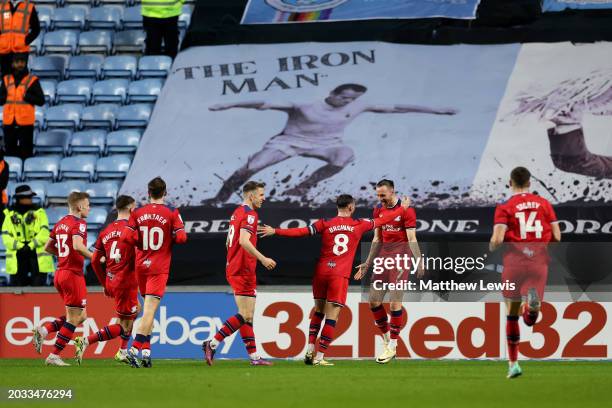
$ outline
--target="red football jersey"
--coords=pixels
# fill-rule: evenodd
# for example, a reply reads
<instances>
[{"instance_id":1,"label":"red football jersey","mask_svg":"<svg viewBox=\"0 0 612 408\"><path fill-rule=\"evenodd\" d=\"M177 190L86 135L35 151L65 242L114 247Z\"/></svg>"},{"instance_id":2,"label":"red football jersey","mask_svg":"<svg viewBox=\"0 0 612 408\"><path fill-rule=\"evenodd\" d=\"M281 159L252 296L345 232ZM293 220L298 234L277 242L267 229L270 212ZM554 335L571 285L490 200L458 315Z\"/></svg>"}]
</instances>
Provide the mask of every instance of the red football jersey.
<instances>
[{"instance_id":1,"label":"red football jersey","mask_svg":"<svg viewBox=\"0 0 612 408\"><path fill-rule=\"evenodd\" d=\"M231 217L226 243L227 251L226 276L243 275L254 275L256 272L257 259L248 253L239 243L240 231L244 230L250 233L250 241L255 247L257 243L257 235L258 215L256 211L245 205L241 205L235 209Z\"/></svg>"},{"instance_id":2,"label":"red football jersey","mask_svg":"<svg viewBox=\"0 0 612 408\"><path fill-rule=\"evenodd\" d=\"M102 255L106 258L106 288L117 288L136 287L137 283L134 271L135 263L135 248L127 243L120 240L121 235L129 221L124 219L115 221L106 227L99 235L94 247L95 251L100 251Z\"/></svg>"},{"instance_id":3,"label":"red football jersey","mask_svg":"<svg viewBox=\"0 0 612 408\"><path fill-rule=\"evenodd\" d=\"M507 226L504 239L505 242L541 242L546 243L552 241L552 235L551 224L558 221L553 208L549 201L537 195L529 193L520 193L514 195L506 202L498 205L495 212L494 224L502 224Z\"/></svg>"},{"instance_id":4,"label":"red football jersey","mask_svg":"<svg viewBox=\"0 0 612 408\"><path fill-rule=\"evenodd\" d=\"M393 243L404 243L408 242L406 230L412 229L416 229L416 211L412 208L403 209L402 213L389 222L380 227L381 233L381 240L384 245L381 250L384 253L392 252L394 253L398 250L406 250L407 246L403 244L399 245L393 245ZM386 207L381 204L377 205L373 211L373 219L377 219L397 210L398 207L401 207L401 200L399 200L394 207Z\"/></svg>"},{"instance_id":5,"label":"red football jersey","mask_svg":"<svg viewBox=\"0 0 612 408\"><path fill-rule=\"evenodd\" d=\"M134 237L136 241L136 273L146 275L165 274L169 273L172 247L176 236L180 232L184 233L184 225L178 210L169 206L161 204L148 204L135 210L131 213L127 228L134 232Z\"/></svg>"},{"instance_id":6,"label":"red football jersey","mask_svg":"<svg viewBox=\"0 0 612 408\"><path fill-rule=\"evenodd\" d=\"M50 239L54 241L58 254L58 270L65 270L73 272L82 276L83 274L84 257L73 249L73 236L81 236L85 245L87 245L87 228L85 220L69 214L65 216L56 223L53 229L50 233Z\"/></svg>"}]
</instances>

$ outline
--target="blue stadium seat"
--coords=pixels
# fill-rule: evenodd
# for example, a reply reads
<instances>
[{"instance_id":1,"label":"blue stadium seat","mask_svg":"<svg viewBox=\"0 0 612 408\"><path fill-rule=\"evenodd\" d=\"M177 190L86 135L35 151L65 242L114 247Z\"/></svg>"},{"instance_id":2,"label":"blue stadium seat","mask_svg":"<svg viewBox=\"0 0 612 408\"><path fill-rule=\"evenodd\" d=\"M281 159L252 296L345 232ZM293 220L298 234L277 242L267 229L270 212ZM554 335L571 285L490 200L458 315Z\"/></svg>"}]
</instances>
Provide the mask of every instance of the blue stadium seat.
<instances>
[{"instance_id":1,"label":"blue stadium seat","mask_svg":"<svg viewBox=\"0 0 612 408\"><path fill-rule=\"evenodd\" d=\"M34 143L34 148L35 154L55 154L64 155L68 150L68 143L70 139L71 132L68 130L58 129L56 130L46 131L35 134Z\"/></svg>"},{"instance_id":2,"label":"blue stadium seat","mask_svg":"<svg viewBox=\"0 0 612 408\"><path fill-rule=\"evenodd\" d=\"M127 30L125 31L117 32L114 38L113 49L115 53L144 53L144 45L145 35L144 31L140 30Z\"/></svg>"},{"instance_id":3,"label":"blue stadium seat","mask_svg":"<svg viewBox=\"0 0 612 408\"><path fill-rule=\"evenodd\" d=\"M136 1L140 2L140 0L98 0L99 5L114 5L129 6L133 4Z\"/></svg>"},{"instance_id":4,"label":"blue stadium seat","mask_svg":"<svg viewBox=\"0 0 612 408\"><path fill-rule=\"evenodd\" d=\"M40 78L50 78L58 80L63 79L65 68L65 59L60 56L54 55L48 56L41 56L33 58L29 66L31 72Z\"/></svg>"},{"instance_id":5,"label":"blue stadium seat","mask_svg":"<svg viewBox=\"0 0 612 408\"><path fill-rule=\"evenodd\" d=\"M137 59L133 56L113 56L105 58L102 68L102 78L135 78L137 67Z\"/></svg>"},{"instance_id":6,"label":"blue stadium seat","mask_svg":"<svg viewBox=\"0 0 612 408\"><path fill-rule=\"evenodd\" d=\"M65 207L50 207L46 209L46 211L50 229L52 229L59 221L63 217L68 214L68 209ZM59 184L61 183L57 183L55 184Z\"/></svg>"},{"instance_id":7,"label":"blue stadium seat","mask_svg":"<svg viewBox=\"0 0 612 408\"><path fill-rule=\"evenodd\" d=\"M89 181L93 180L96 164L97 156L93 155L79 155L75 156L63 158L60 164L60 180L73 179L83 179Z\"/></svg>"},{"instance_id":8,"label":"blue stadium seat","mask_svg":"<svg viewBox=\"0 0 612 408\"><path fill-rule=\"evenodd\" d=\"M148 78L152 77L157 78L166 78L169 73L172 63L172 58L165 56L144 56L139 59L138 65L138 69L137 74L138 78Z\"/></svg>"},{"instance_id":9,"label":"blue stadium seat","mask_svg":"<svg viewBox=\"0 0 612 408\"><path fill-rule=\"evenodd\" d=\"M39 156L37 157L32 157L25 160L23 171L23 179L27 181L29 180L40 179L52 181L56 179L59 172L60 160L60 156Z\"/></svg>"},{"instance_id":10,"label":"blue stadium seat","mask_svg":"<svg viewBox=\"0 0 612 408\"><path fill-rule=\"evenodd\" d=\"M23 163L20 157L5 156L5 161L9 166L9 180L15 182L20 181L22 177L22 173Z\"/></svg>"},{"instance_id":11,"label":"blue stadium seat","mask_svg":"<svg viewBox=\"0 0 612 408\"><path fill-rule=\"evenodd\" d=\"M183 5L181 15L179 16L178 25L179 29L184 30L188 28L191 20L191 16L193 11L193 6L187 5Z\"/></svg>"},{"instance_id":12,"label":"blue stadium seat","mask_svg":"<svg viewBox=\"0 0 612 408\"><path fill-rule=\"evenodd\" d=\"M127 79L109 79L96 82L93 89L93 95L92 102L95 103L104 102L124 104L126 102L126 98L129 82Z\"/></svg>"},{"instance_id":13,"label":"blue stadium seat","mask_svg":"<svg viewBox=\"0 0 612 408\"><path fill-rule=\"evenodd\" d=\"M100 181L96 183L89 183L87 186L85 191L90 195L90 203L96 205L113 205L118 193L120 185L118 181L114 180L109 180L105 181Z\"/></svg>"},{"instance_id":14,"label":"blue stadium seat","mask_svg":"<svg viewBox=\"0 0 612 408\"><path fill-rule=\"evenodd\" d=\"M35 122L34 126L37 130L42 128L45 123L44 119L45 119L46 106L36 106L35 109Z\"/></svg>"},{"instance_id":15,"label":"blue stadium seat","mask_svg":"<svg viewBox=\"0 0 612 408\"><path fill-rule=\"evenodd\" d=\"M45 127L48 128L56 127L76 129L79 127L82 110L83 110L82 105L78 104L61 104L63 105L52 106L45 111Z\"/></svg>"},{"instance_id":16,"label":"blue stadium seat","mask_svg":"<svg viewBox=\"0 0 612 408\"><path fill-rule=\"evenodd\" d=\"M46 196L46 188L49 183L45 181L30 181L26 182L20 183L15 183L9 184L8 189L9 203L15 203L14 195L16 188L24 184L29 186L36 194L32 199L34 203L41 205L45 204Z\"/></svg>"},{"instance_id":17,"label":"blue stadium seat","mask_svg":"<svg viewBox=\"0 0 612 408\"><path fill-rule=\"evenodd\" d=\"M123 29L143 29L143 20L141 12L141 6L134 6L132 7L128 7L124 9L123 18Z\"/></svg>"},{"instance_id":18,"label":"blue stadium seat","mask_svg":"<svg viewBox=\"0 0 612 408\"><path fill-rule=\"evenodd\" d=\"M36 8L40 24L41 30L43 31L47 31L51 29L51 24L54 8L46 5L38 5L37 3Z\"/></svg>"},{"instance_id":19,"label":"blue stadium seat","mask_svg":"<svg viewBox=\"0 0 612 408\"><path fill-rule=\"evenodd\" d=\"M129 85L128 96L128 103L146 102L155 103L161 91L163 84L163 80L156 78L149 78L131 82Z\"/></svg>"},{"instance_id":20,"label":"blue stadium seat","mask_svg":"<svg viewBox=\"0 0 612 408\"><path fill-rule=\"evenodd\" d=\"M116 124L117 128L123 128L134 127L143 128L147 126L152 112L152 105L148 104L140 103L139 104L127 105L120 108L117 116L117 120Z\"/></svg>"},{"instance_id":21,"label":"blue stadium seat","mask_svg":"<svg viewBox=\"0 0 612 408\"><path fill-rule=\"evenodd\" d=\"M30 51L29 51L31 55L40 55L42 52L42 41L44 32L41 28L41 34L36 37L29 45L30 49Z\"/></svg>"},{"instance_id":22,"label":"blue stadium seat","mask_svg":"<svg viewBox=\"0 0 612 408\"><path fill-rule=\"evenodd\" d=\"M100 127L108 129L114 128L116 122L116 118L118 110L118 105L112 104L98 104L100 105L89 106L84 109L82 119L82 123L84 128Z\"/></svg>"},{"instance_id":23,"label":"blue stadium seat","mask_svg":"<svg viewBox=\"0 0 612 408\"><path fill-rule=\"evenodd\" d=\"M68 30L58 30L60 31L46 32L43 39L43 54L54 53L73 54L76 52L79 35L77 32Z\"/></svg>"},{"instance_id":24,"label":"blue stadium seat","mask_svg":"<svg viewBox=\"0 0 612 408\"><path fill-rule=\"evenodd\" d=\"M90 233L88 233L87 240L87 245L89 250L92 251L93 251L95 243L96 243L97 239L99 234L97 233L100 231L93 231ZM84 275L86 273L85 269L84 271Z\"/></svg>"},{"instance_id":25,"label":"blue stadium seat","mask_svg":"<svg viewBox=\"0 0 612 408\"><path fill-rule=\"evenodd\" d=\"M96 167L96 176L98 180L107 179L122 179L126 177L132 162L131 156L125 155L115 155L106 157L98 159Z\"/></svg>"},{"instance_id":26,"label":"blue stadium seat","mask_svg":"<svg viewBox=\"0 0 612 408\"><path fill-rule=\"evenodd\" d=\"M134 129L129 129L125 130L121 130L108 133L106 141L106 150L107 154L131 154L135 153L139 144L141 137L141 131Z\"/></svg>"},{"instance_id":27,"label":"blue stadium seat","mask_svg":"<svg viewBox=\"0 0 612 408\"><path fill-rule=\"evenodd\" d=\"M88 230L98 231L105 223L108 215L108 211L103 207L91 207L89 214L87 218L87 226Z\"/></svg>"},{"instance_id":28,"label":"blue stadium seat","mask_svg":"<svg viewBox=\"0 0 612 408\"><path fill-rule=\"evenodd\" d=\"M66 70L66 76L69 78L86 78L95 79L100 76L101 68L104 58L102 55L77 55L79 56L74 56L70 59L68 67Z\"/></svg>"},{"instance_id":29,"label":"blue stadium seat","mask_svg":"<svg viewBox=\"0 0 612 408\"><path fill-rule=\"evenodd\" d=\"M89 17L89 25L90 29L105 29L116 30L121 28L121 22L123 19L123 8L116 6L105 6L91 9Z\"/></svg>"},{"instance_id":30,"label":"blue stadium seat","mask_svg":"<svg viewBox=\"0 0 612 408\"><path fill-rule=\"evenodd\" d=\"M91 99L93 84L94 81L90 79L73 79L59 82L56 89L58 103L75 103L88 104Z\"/></svg>"},{"instance_id":31,"label":"blue stadium seat","mask_svg":"<svg viewBox=\"0 0 612 408\"><path fill-rule=\"evenodd\" d=\"M86 18L86 9L81 7L64 7L55 9L53 16L52 23L52 27L54 30L61 29L75 29L82 30L85 28Z\"/></svg>"},{"instance_id":32,"label":"blue stadium seat","mask_svg":"<svg viewBox=\"0 0 612 408\"><path fill-rule=\"evenodd\" d=\"M66 204L68 195L72 192L77 191L83 192L86 188L86 182L79 180L71 180L54 183L50 183L47 187L46 192L47 204L50 205ZM63 208L64 215L68 212Z\"/></svg>"},{"instance_id":33,"label":"blue stadium seat","mask_svg":"<svg viewBox=\"0 0 612 408\"><path fill-rule=\"evenodd\" d=\"M40 84L43 90L43 92L45 96L45 103L48 104L55 104L56 98L56 81L54 80L44 80L40 79Z\"/></svg>"},{"instance_id":34,"label":"blue stadium seat","mask_svg":"<svg viewBox=\"0 0 612 408\"><path fill-rule=\"evenodd\" d=\"M112 51L113 36L113 32L105 30L93 30L95 31L82 32L79 38L79 54L88 53L99 53L108 54Z\"/></svg>"},{"instance_id":35,"label":"blue stadium seat","mask_svg":"<svg viewBox=\"0 0 612 408\"><path fill-rule=\"evenodd\" d=\"M106 131L97 129L98 130L91 130L76 132L72 135L70 146L71 154L78 153L84 153L100 155L104 152L105 148L106 135Z\"/></svg>"}]
</instances>

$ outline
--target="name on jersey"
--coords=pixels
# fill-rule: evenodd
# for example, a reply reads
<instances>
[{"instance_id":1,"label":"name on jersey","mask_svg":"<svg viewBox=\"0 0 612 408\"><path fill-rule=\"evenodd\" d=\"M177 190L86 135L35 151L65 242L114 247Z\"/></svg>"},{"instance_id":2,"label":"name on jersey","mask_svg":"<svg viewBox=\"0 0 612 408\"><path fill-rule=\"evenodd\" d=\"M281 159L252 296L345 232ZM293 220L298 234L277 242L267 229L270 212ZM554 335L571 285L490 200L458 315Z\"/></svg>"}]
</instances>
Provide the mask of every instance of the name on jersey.
<instances>
[{"instance_id":1,"label":"name on jersey","mask_svg":"<svg viewBox=\"0 0 612 408\"><path fill-rule=\"evenodd\" d=\"M157 214L153 214L145 213L137 218L137 222L140 224L146 221L157 221L164 225L167 223L167 219L164 217Z\"/></svg>"},{"instance_id":2,"label":"name on jersey","mask_svg":"<svg viewBox=\"0 0 612 408\"><path fill-rule=\"evenodd\" d=\"M64 224L58 224L56 228L63 231L68 232L71 230L71 227L68 226Z\"/></svg>"},{"instance_id":3,"label":"name on jersey","mask_svg":"<svg viewBox=\"0 0 612 408\"><path fill-rule=\"evenodd\" d=\"M335 225L328 228L329 233L340 232L354 232L354 228L353 226L345 225Z\"/></svg>"},{"instance_id":4,"label":"name on jersey","mask_svg":"<svg viewBox=\"0 0 612 408\"><path fill-rule=\"evenodd\" d=\"M121 231L119 230L114 230L104 236L102 240L102 242L104 245L110 240L114 238L117 238L121 236Z\"/></svg>"},{"instance_id":5,"label":"name on jersey","mask_svg":"<svg viewBox=\"0 0 612 408\"><path fill-rule=\"evenodd\" d=\"M519 211L521 211L529 209L538 209L541 205L540 203L536 202L524 202L516 205L516 209Z\"/></svg>"}]
</instances>

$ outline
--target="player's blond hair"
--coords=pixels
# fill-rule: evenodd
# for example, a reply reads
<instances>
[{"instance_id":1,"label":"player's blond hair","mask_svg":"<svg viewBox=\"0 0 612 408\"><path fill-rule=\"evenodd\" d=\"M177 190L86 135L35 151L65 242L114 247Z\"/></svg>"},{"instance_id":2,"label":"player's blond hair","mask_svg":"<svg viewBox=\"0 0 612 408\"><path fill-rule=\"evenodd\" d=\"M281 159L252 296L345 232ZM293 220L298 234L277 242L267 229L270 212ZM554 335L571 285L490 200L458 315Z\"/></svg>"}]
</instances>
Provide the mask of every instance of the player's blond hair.
<instances>
[{"instance_id":1,"label":"player's blond hair","mask_svg":"<svg viewBox=\"0 0 612 408\"><path fill-rule=\"evenodd\" d=\"M80 210L79 209L79 205L83 200L88 199L90 197L88 193L84 192L76 191L74 191L69 194L67 199L69 208L74 211Z\"/></svg>"}]
</instances>

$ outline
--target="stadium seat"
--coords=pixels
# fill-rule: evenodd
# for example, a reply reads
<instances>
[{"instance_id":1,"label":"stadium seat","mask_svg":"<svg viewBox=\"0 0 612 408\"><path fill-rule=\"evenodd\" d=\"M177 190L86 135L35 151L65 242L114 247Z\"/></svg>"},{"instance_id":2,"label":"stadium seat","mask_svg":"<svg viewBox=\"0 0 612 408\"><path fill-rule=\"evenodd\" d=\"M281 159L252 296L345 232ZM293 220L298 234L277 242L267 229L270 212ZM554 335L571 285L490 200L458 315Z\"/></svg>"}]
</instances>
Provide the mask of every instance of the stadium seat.
<instances>
[{"instance_id":1,"label":"stadium seat","mask_svg":"<svg viewBox=\"0 0 612 408\"><path fill-rule=\"evenodd\" d=\"M82 7L65 7L61 8L57 8L53 13L52 26L53 30L64 29L75 29L82 30L85 28L86 18L86 9Z\"/></svg>"},{"instance_id":2,"label":"stadium seat","mask_svg":"<svg viewBox=\"0 0 612 408\"><path fill-rule=\"evenodd\" d=\"M48 56L41 56L33 58L29 66L31 73L41 78L49 78L58 80L62 80L64 76L65 64L65 60L63 57L55 55Z\"/></svg>"},{"instance_id":3,"label":"stadium seat","mask_svg":"<svg viewBox=\"0 0 612 408\"><path fill-rule=\"evenodd\" d=\"M59 172L60 160L60 156L40 156L38 157L32 157L25 160L23 171L23 178L25 181L37 179L42 179L51 181L56 180Z\"/></svg>"},{"instance_id":4,"label":"stadium seat","mask_svg":"<svg viewBox=\"0 0 612 408\"><path fill-rule=\"evenodd\" d=\"M123 28L127 30L128 29L143 29L143 21L141 11L141 6L134 6L132 7L128 7L124 9L123 18Z\"/></svg>"},{"instance_id":5,"label":"stadium seat","mask_svg":"<svg viewBox=\"0 0 612 408\"><path fill-rule=\"evenodd\" d=\"M59 129L42 132L35 134L34 143L34 150L36 155L45 154L55 154L64 155L68 150L68 144L71 132L69 130Z\"/></svg>"},{"instance_id":6,"label":"stadium seat","mask_svg":"<svg viewBox=\"0 0 612 408\"><path fill-rule=\"evenodd\" d=\"M126 98L129 82L127 79L109 79L96 82L93 89L93 94L92 103L106 102L123 104L126 103L127 96Z\"/></svg>"},{"instance_id":7,"label":"stadium seat","mask_svg":"<svg viewBox=\"0 0 612 408\"><path fill-rule=\"evenodd\" d=\"M94 247L98 237L98 232L100 231L93 231L87 235L87 245L89 250L93 251ZM84 275L86 272L85 267L84 269Z\"/></svg>"},{"instance_id":8,"label":"stadium seat","mask_svg":"<svg viewBox=\"0 0 612 408\"><path fill-rule=\"evenodd\" d=\"M93 6L96 2L98 0L57 0L61 5L63 7L85 7L89 8L89 6Z\"/></svg>"},{"instance_id":9,"label":"stadium seat","mask_svg":"<svg viewBox=\"0 0 612 408\"><path fill-rule=\"evenodd\" d=\"M97 156L93 155L79 155L75 156L63 158L60 164L60 180L73 179L84 179L89 181L93 180L96 164Z\"/></svg>"},{"instance_id":10,"label":"stadium seat","mask_svg":"<svg viewBox=\"0 0 612 408\"><path fill-rule=\"evenodd\" d=\"M135 153L139 144L141 136L141 131L134 129L129 129L125 130L121 130L108 133L106 140L106 154L131 154Z\"/></svg>"},{"instance_id":11,"label":"stadium seat","mask_svg":"<svg viewBox=\"0 0 612 408\"><path fill-rule=\"evenodd\" d=\"M46 32L43 39L43 54L54 53L74 54L76 52L79 35L77 32L68 30L58 30L60 31Z\"/></svg>"},{"instance_id":12,"label":"stadium seat","mask_svg":"<svg viewBox=\"0 0 612 408\"><path fill-rule=\"evenodd\" d=\"M127 6L131 5L136 1L140 2L140 0L98 0L98 3L103 6L108 5L114 5Z\"/></svg>"},{"instance_id":13,"label":"stadium seat","mask_svg":"<svg viewBox=\"0 0 612 408\"><path fill-rule=\"evenodd\" d=\"M193 6L187 5L183 5L181 14L179 17L178 21L178 25L179 29L184 30L186 30L189 26L193 10Z\"/></svg>"},{"instance_id":14,"label":"stadium seat","mask_svg":"<svg viewBox=\"0 0 612 408\"><path fill-rule=\"evenodd\" d=\"M37 3L36 8L38 15L40 26L42 31L50 31L51 27L51 23L54 10L54 7L49 6L45 5L38 5Z\"/></svg>"},{"instance_id":15,"label":"stadium seat","mask_svg":"<svg viewBox=\"0 0 612 408\"><path fill-rule=\"evenodd\" d=\"M43 90L43 92L45 96L45 103L50 105L55 104L56 98L56 81L52 80L44 80L40 79L40 84Z\"/></svg>"},{"instance_id":16,"label":"stadium seat","mask_svg":"<svg viewBox=\"0 0 612 408\"><path fill-rule=\"evenodd\" d=\"M139 59L138 65L138 69L137 74L138 78L148 78L152 77L159 78L166 78L169 73L172 63L172 59L167 56L144 56Z\"/></svg>"},{"instance_id":17,"label":"stadium seat","mask_svg":"<svg viewBox=\"0 0 612 408\"><path fill-rule=\"evenodd\" d=\"M139 104L127 105L120 108L117 116L117 120L116 124L117 128L139 127L143 128L147 126L152 110L152 105L148 104L140 103Z\"/></svg>"},{"instance_id":18,"label":"stadium seat","mask_svg":"<svg viewBox=\"0 0 612 408\"><path fill-rule=\"evenodd\" d=\"M113 47L114 53L144 53L144 45L145 35L144 31L140 30L128 30L119 32L115 35Z\"/></svg>"},{"instance_id":19,"label":"stadium seat","mask_svg":"<svg viewBox=\"0 0 612 408\"><path fill-rule=\"evenodd\" d=\"M113 32L105 30L95 30L81 33L78 46L79 54L88 53L101 53L108 54L112 51L113 36Z\"/></svg>"},{"instance_id":20,"label":"stadium seat","mask_svg":"<svg viewBox=\"0 0 612 408\"><path fill-rule=\"evenodd\" d=\"M79 127L81 114L83 109L81 104L61 104L63 105L52 106L45 111L45 126L47 129L53 127L58 127L76 129Z\"/></svg>"},{"instance_id":21,"label":"stadium seat","mask_svg":"<svg viewBox=\"0 0 612 408\"><path fill-rule=\"evenodd\" d=\"M58 103L77 103L88 104L91 99L93 84L94 81L90 79L73 79L59 82L56 89Z\"/></svg>"},{"instance_id":22,"label":"stadium seat","mask_svg":"<svg viewBox=\"0 0 612 408\"><path fill-rule=\"evenodd\" d=\"M108 129L113 129L115 125L118 109L118 105L112 104L101 104L87 107L83 110L82 123L84 128L100 127Z\"/></svg>"},{"instance_id":23,"label":"stadium seat","mask_svg":"<svg viewBox=\"0 0 612 408\"><path fill-rule=\"evenodd\" d=\"M108 211L103 207L91 207L89 214L87 218L87 230L99 231L101 227L105 224L108 215Z\"/></svg>"},{"instance_id":24,"label":"stadium seat","mask_svg":"<svg viewBox=\"0 0 612 408\"><path fill-rule=\"evenodd\" d=\"M161 91L164 82L158 78L149 78L136 81L134 81L129 84L128 95L128 103L146 102L155 103Z\"/></svg>"},{"instance_id":25,"label":"stadium seat","mask_svg":"<svg viewBox=\"0 0 612 408\"><path fill-rule=\"evenodd\" d=\"M29 45L30 49L29 53L32 55L38 55L42 53L42 45L43 33L46 32L41 29L41 34L36 37Z\"/></svg>"},{"instance_id":26,"label":"stadium seat","mask_svg":"<svg viewBox=\"0 0 612 408\"><path fill-rule=\"evenodd\" d=\"M36 194L32 199L35 204L44 205L46 198L46 188L48 184L46 181L27 181L29 182L17 183L9 184L8 191L9 201L10 205L14 203L14 195L16 188L24 184L29 186Z\"/></svg>"},{"instance_id":27,"label":"stadium seat","mask_svg":"<svg viewBox=\"0 0 612 408\"><path fill-rule=\"evenodd\" d=\"M105 179L121 179L125 178L132 162L131 156L125 155L115 155L106 157L99 158L96 166L96 176L98 180Z\"/></svg>"},{"instance_id":28,"label":"stadium seat","mask_svg":"<svg viewBox=\"0 0 612 408\"><path fill-rule=\"evenodd\" d=\"M121 28L121 22L123 19L123 8L116 6L106 6L100 7L92 8L89 15L89 25L90 29L99 29L116 30Z\"/></svg>"},{"instance_id":29,"label":"stadium seat","mask_svg":"<svg viewBox=\"0 0 612 408\"><path fill-rule=\"evenodd\" d=\"M112 56L106 58L102 66L102 78L135 78L137 67L137 59L133 56Z\"/></svg>"},{"instance_id":30,"label":"stadium seat","mask_svg":"<svg viewBox=\"0 0 612 408\"><path fill-rule=\"evenodd\" d=\"M5 156L4 161L8 164L9 168L9 180L15 182L20 181L22 177L22 171L23 163L20 157Z\"/></svg>"},{"instance_id":31,"label":"stadium seat","mask_svg":"<svg viewBox=\"0 0 612 408\"><path fill-rule=\"evenodd\" d=\"M62 218L69 213L67 207L50 207L46 209L46 211L50 229L52 229L57 223ZM59 184L61 183L57 183L55 184Z\"/></svg>"},{"instance_id":32,"label":"stadium seat","mask_svg":"<svg viewBox=\"0 0 612 408\"><path fill-rule=\"evenodd\" d=\"M101 68L104 58L102 55L80 55L71 57L66 72L66 78L85 78L96 79L100 76Z\"/></svg>"},{"instance_id":33,"label":"stadium seat","mask_svg":"<svg viewBox=\"0 0 612 408\"><path fill-rule=\"evenodd\" d=\"M35 109L35 122L34 126L37 130L42 128L45 123L44 118L45 120L45 116L46 106L36 106Z\"/></svg>"},{"instance_id":34,"label":"stadium seat","mask_svg":"<svg viewBox=\"0 0 612 408\"><path fill-rule=\"evenodd\" d=\"M68 195L74 191L85 191L86 187L86 182L79 180L70 180L55 183L51 183L47 185L46 194L47 204L50 205L66 204ZM66 210L64 210L64 215L66 214Z\"/></svg>"},{"instance_id":35,"label":"stadium seat","mask_svg":"<svg viewBox=\"0 0 612 408\"><path fill-rule=\"evenodd\" d=\"M106 131L97 129L99 130L91 130L76 132L72 135L70 146L71 154L78 153L83 153L100 155L105 151Z\"/></svg>"},{"instance_id":36,"label":"stadium seat","mask_svg":"<svg viewBox=\"0 0 612 408\"><path fill-rule=\"evenodd\" d=\"M91 183L87 184L85 191L90 195L90 203L96 205L113 205L118 193L119 189L119 183L114 180L109 180L105 181L100 181L95 183Z\"/></svg>"}]
</instances>

